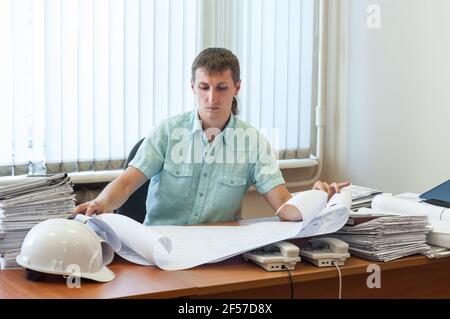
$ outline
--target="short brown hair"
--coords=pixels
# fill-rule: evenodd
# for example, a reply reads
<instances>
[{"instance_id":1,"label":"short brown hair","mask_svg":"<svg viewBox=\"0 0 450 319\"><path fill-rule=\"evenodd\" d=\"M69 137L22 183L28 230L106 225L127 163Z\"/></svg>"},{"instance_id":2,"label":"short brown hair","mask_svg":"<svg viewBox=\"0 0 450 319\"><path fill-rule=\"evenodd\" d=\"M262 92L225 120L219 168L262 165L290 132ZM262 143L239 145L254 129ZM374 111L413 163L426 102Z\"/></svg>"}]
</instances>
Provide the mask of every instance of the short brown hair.
<instances>
[{"instance_id":1,"label":"short brown hair","mask_svg":"<svg viewBox=\"0 0 450 319\"><path fill-rule=\"evenodd\" d=\"M234 55L231 51L224 48L207 48L200 52L193 62L191 70L191 78L192 82L195 82L195 73L198 68L203 68L207 74L218 72L223 72L230 68L232 78L235 85L240 79L240 67L238 58ZM232 110L233 115L239 114L237 101L236 97L233 97Z\"/></svg>"}]
</instances>

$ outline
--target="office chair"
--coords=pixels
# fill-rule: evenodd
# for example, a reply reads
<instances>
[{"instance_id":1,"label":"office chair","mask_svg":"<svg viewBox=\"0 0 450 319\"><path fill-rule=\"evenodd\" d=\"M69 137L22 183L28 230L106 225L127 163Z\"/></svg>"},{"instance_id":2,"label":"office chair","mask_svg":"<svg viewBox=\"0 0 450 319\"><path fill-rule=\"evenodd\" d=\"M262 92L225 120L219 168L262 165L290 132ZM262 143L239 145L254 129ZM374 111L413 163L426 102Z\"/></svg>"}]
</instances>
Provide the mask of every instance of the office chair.
<instances>
[{"instance_id":1,"label":"office chair","mask_svg":"<svg viewBox=\"0 0 450 319\"><path fill-rule=\"evenodd\" d=\"M146 200L150 179L139 188L135 191L121 207L117 209L117 213L127 216L141 223L144 221L146 214ZM131 150L126 162L125 170L129 163L134 157L137 151L142 143L144 139L141 139Z\"/></svg>"}]
</instances>

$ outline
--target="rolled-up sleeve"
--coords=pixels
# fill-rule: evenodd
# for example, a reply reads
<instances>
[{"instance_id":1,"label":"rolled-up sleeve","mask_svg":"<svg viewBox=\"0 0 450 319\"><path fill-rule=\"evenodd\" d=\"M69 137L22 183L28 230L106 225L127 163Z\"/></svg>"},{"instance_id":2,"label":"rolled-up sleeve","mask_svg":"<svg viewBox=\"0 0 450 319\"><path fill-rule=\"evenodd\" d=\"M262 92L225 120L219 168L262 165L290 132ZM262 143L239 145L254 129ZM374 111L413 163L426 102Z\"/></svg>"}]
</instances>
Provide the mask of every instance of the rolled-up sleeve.
<instances>
[{"instance_id":1,"label":"rolled-up sleeve","mask_svg":"<svg viewBox=\"0 0 450 319\"><path fill-rule=\"evenodd\" d=\"M128 165L134 167L143 173L147 178L151 179L155 175L160 172L163 166L168 144L167 123L166 121L157 127L144 139L135 156Z\"/></svg>"},{"instance_id":2,"label":"rolled-up sleeve","mask_svg":"<svg viewBox=\"0 0 450 319\"><path fill-rule=\"evenodd\" d=\"M278 162L272 149L266 138L260 133L258 136L257 160L253 168L252 172L253 184L257 190L260 194L264 194L268 192L274 188L279 185L286 184L279 168Z\"/></svg>"}]
</instances>

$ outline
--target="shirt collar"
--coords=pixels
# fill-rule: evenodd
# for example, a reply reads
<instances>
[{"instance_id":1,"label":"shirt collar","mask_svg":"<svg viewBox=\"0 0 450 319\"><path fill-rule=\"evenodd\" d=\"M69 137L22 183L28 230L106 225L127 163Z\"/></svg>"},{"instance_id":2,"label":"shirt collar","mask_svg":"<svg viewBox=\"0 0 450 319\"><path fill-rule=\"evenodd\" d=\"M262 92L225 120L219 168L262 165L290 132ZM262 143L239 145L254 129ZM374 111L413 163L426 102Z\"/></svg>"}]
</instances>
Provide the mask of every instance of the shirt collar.
<instances>
[{"instance_id":1,"label":"shirt collar","mask_svg":"<svg viewBox=\"0 0 450 319\"><path fill-rule=\"evenodd\" d=\"M235 128L236 120L235 115L231 114L228 122L224 129L220 135L223 139L226 144L230 142L234 135L233 130L231 130ZM201 124L201 122L198 115L198 111L196 108L192 113L191 138L192 137L193 137L196 132L199 131L203 131Z\"/></svg>"},{"instance_id":2,"label":"shirt collar","mask_svg":"<svg viewBox=\"0 0 450 319\"><path fill-rule=\"evenodd\" d=\"M201 131L202 129L201 123L198 114L198 110L196 109L195 108L193 112L192 110L192 116L191 133L192 137L197 131Z\"/></svg>"}]
</instances>

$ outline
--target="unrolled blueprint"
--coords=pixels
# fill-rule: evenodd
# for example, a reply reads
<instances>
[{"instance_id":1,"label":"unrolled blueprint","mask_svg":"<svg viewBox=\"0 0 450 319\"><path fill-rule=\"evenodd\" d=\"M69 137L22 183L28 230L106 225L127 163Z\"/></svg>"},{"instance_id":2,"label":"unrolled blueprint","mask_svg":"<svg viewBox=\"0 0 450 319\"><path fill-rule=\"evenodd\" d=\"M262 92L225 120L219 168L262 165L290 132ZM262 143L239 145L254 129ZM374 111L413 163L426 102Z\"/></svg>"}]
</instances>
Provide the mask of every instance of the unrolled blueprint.
<instances>
[{"instance_id":1,"label":"unrolled blueprint","mask_svg":"<svg viewBox=\"0 0 450 319\"><path fill-rule=\"evenodd\" d=\"M86 223L101 237L110 243L115 252L122 257L134 263L145 265L155 265L162 269L169 270L178 270L190 268L203 264L217 262L272 243L291 238L306 237L334 232L341 228L346 222L349 215L351 203L351 192L343 191L334 195L332 199L327 203L327 193L316 190L299 193L280 210L289 206L297 206L304 220L299 222L282 222L276 217L271 221L260 222L243 226L145 226L125 216L116 214L104 214L93 217L78 215L75 220Z\"/></svg>"}]
</instances>

